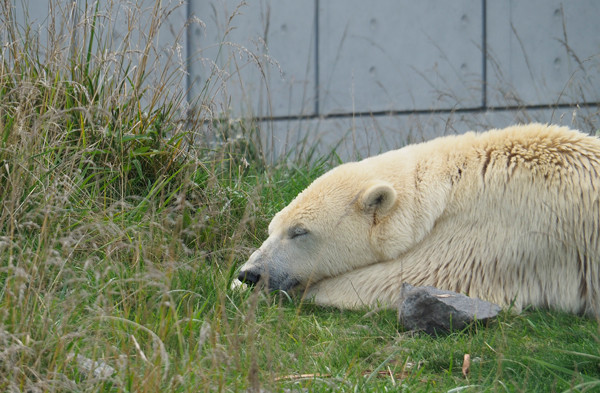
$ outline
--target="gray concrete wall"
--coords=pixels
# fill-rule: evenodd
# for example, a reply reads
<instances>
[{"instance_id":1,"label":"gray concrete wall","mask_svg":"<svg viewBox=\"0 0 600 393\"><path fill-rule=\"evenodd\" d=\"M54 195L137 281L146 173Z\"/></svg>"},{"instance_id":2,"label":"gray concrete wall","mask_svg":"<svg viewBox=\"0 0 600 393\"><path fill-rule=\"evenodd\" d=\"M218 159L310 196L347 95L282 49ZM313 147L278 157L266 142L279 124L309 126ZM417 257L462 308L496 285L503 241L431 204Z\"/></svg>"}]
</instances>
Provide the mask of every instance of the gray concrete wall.
<instances>
[{"instance_id":1,"label":"gray concrete wall","mask_svg":"<svg viewBox=\"0 0 600 393\"><path fill-rule=\"evenodd\" d=\"M131 90L131 85L138 85L137 78L143 76L144 97L143 106L150 110L163 103L154 101L154 97L163 97L176 102L187 99L188 77L187 31L188 11L187 4L174 0L157 1L145 0L100 0L96 10L97 2L88 0L11 0L19 37L30 40L29 44L39 46L40 62L54 64L62 59L66 60L71 52L75 52L86 57L92 24L96 24L95 35L92 41L92 53L98 57L92 60L102 65L101 78L106 84L116 79L124 79L125 74L133 83L122 88ZM3 29L0 36L4 43L2 50L6 52L10 37L2 37Z\"/></svg>"},{"instance_id":2,"label":"gray concrete wall","mask_svg":"<svg viewBox=\"0 0 600 393\"><path fill-rule=\"evenodd\" d=\"M596 0L419 0L246 0L188 0L183 2L163 1L158 10L165 18L155 39L158 44L150 54L157 67L167 67L172 95L185 95L189 106L203 105L201 112L208 116L226 118L254 118L263 138L265 154L273 158L304 153L302 141L318 142L317 150L324 154L335 148L343 160L364 156L441 135L532 121L561 123L595 134L599 128L600 74L600 3ZM158 2L147 0L111 2L100 0L101 9L115 3L105 21L112 21L113 45L126 45L136 51L140 36L149 32L148 21ZM39 34L45 34L50 4L59 5L69 14L69 4L76 4L80 12L89 13L93 3L81 0L44 2L13 0L17 5L17 14L27 12L40 23ZM154 75L148 83L149 88L160 88L166 81L164 77Z\"/></svg>"},{"instance_id":3,"label":"gray concrete wall","mask_svg":"<svg viewBox=\"0 0 600 393\"><path fill-rule=\"evenodd\" d=\"M382 0L367 2L359 0L297 1L255 0L237 8L235 1L191 1L192 12L206 22L206 29L197 31L191 43L195 50L208 52L224 76L223 97L214 101L215 109L240 117L259 117L266 152L274 156L303 154L304 140L321 140L318 148L323 154L335 147L343 160L360 157L441 135L504 126L514 123L536 121L564 124L595 134L599 129L598 104L600 100L600 2L593 0L568 1L552 0L474 0L438 1ZM193 74L193 85L209 79L214 70L206 68ZM241 48L247 48L261 55L249 58Z\"/></svg>"}]
</instances>

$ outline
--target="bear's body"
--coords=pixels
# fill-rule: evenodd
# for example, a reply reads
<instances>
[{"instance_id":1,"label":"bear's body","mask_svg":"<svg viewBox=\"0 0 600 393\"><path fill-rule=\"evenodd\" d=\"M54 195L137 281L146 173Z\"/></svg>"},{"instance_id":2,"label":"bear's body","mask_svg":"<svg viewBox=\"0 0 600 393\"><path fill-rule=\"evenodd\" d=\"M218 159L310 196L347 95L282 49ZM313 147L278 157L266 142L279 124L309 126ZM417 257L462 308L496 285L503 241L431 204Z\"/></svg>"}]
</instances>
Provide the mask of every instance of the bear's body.
<instances>
[{"instance_id":1,"label":"bear's body","mask_svg":"<svg viewBox=\"0 0 600 393\"><path fill-rule=\"evenodd\" d=\"M274 217L269 227L269 237L241 269L240 279L251 283L265 277L271 289L298 290L319 304L348 308L395 305L403 282L415 285L429 285L466 294L519 310L524 306L547 307L570 312L600 314L600 140L563 127L532 124L485 132L446 137L392 151L354 163L343 164L317 179L293 201Z\"/></svg>"}]
</instances>

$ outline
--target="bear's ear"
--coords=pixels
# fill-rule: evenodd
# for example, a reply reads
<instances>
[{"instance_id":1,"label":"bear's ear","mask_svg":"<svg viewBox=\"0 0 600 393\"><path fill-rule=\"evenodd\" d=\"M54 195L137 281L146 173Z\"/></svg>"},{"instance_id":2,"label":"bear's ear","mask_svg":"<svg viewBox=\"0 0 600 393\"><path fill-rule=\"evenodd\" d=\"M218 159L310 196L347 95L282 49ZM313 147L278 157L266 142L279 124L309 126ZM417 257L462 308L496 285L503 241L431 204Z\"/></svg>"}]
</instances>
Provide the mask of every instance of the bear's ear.
<instances>
[{"instance_id":1,"label":"bear's ear","mask_svg":"<svg viewBox=\"0 0 600 393\"><path fill-rule=\"evenodd\" d=\"M372 213L372 212L376 212L380 215L386 215L391 209L396 201L397 194L392 185L386 182L380 181L366 187L361 197L361 206L364 211Z\"/></svg>"}]
</instances>

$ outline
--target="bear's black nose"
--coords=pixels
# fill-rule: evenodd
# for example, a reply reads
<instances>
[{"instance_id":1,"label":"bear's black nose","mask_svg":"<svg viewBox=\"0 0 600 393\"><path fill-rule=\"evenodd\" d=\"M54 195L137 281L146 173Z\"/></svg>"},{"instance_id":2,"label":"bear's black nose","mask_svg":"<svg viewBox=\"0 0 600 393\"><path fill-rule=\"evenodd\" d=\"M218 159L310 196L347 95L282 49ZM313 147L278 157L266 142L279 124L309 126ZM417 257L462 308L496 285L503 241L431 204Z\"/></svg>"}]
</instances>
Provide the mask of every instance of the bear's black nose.
<instances>
[{"instance_id":1,"label":"bear's black nose","mask_svg":"<svg viewBox=\"0 0 600 393\"><path fill-rule=\"evenodd\" d=\"M254 285L258 283L261 277L260 273L256 273L251 271L241 271L238 277L238 280L247 284Z\"/></svg>"}]
</instances>

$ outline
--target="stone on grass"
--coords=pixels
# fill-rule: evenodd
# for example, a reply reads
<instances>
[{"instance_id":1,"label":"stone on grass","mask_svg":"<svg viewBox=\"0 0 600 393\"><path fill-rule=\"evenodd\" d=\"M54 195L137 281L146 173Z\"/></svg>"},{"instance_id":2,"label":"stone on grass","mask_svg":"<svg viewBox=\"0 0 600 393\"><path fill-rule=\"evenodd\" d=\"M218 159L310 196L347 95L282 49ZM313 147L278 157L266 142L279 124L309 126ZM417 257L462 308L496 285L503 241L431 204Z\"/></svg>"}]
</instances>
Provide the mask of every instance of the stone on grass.
<instances>
[{"instance_id":1,"label":"stone on grass","mask_svg":"<svg viewBox=\"0 0 600 393\"><path fill-rule=\"evenodd\" d=\"M474 321L485 323L497 316L501 309L498 305L451 291L443 290L428 286L417 287L404 283L402 288L398 306L400 324L407 330L423 331L431 335L462 330Z\"/></svg>"}]
</instances>

